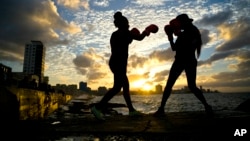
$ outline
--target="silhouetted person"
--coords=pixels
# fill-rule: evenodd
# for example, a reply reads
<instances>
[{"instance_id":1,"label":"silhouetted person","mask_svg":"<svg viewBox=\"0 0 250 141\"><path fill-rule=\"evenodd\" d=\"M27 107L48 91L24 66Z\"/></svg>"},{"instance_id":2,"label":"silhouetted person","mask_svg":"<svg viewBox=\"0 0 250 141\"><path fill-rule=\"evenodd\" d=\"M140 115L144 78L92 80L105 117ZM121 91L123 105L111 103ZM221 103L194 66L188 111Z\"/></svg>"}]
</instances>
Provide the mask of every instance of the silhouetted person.
<instances>
[{"instance_id":1,"label":"silhouetted person","mask_svg":"<svg viewBox=\"0 0 250 141\"><path fill-rule=\"evenodd\" d=\"M150 32L156 33L158 31L158 27L154 25L152 25L148 26L140 35L140 31L138 29L134 28L130 31L129 30L129 23L126 17L123 16L121 12L116 12L114 15L114 25L119 29L112 33L110 41L111 49L111 56L109 62L109 66L114 76L114 81L113 88L111 88L97 104L91 108L92 113L94 114L96 118L100 120L104 120L102 110L106 110L105 109L109 100L114 96L121 91L121 87L123 90L123 95L129 110L129 115L140 115L141 113L135 110L135 109L132 104L130 95L129 90L129 83L128 78L126 74L127 69L128 51L129 44L134 40L132 39L138 40L140 41L144 39L145 36L149 36Z\"/></svg>"},{"instance_id":2,"label":"silhouetted person","mask_svg":"<svg viewBox=\"0 0 250 141\"><path fill-rule=\"evenodd\" d=\"M208 115L212 115L213 113L211 106L209 106L202 92L196 85L196 75L197 61L196 57L195 52L197 52L197 58L199 57L201 49L202 43L201 36L199 31L196 26L195 27L192 23L193 19L190 19L187 14L181 14L176 17L176 19L172 20L169 25L165 25L165 31L167 35L171 45L172 50L176 52L175 59L170 70L170 72L165 89L164 90L162 99L161 104L159 108L154 115L158 116L160 115L164 115L164 109L166 102L170 95L172 90L172 88L175 83L177 79L183 71L185 71L187 79L188 86L190 90L202 103L203 104ZM177 37L177 38L175 42L173 40L173 32Z\"/></svg>"}]
</instances>

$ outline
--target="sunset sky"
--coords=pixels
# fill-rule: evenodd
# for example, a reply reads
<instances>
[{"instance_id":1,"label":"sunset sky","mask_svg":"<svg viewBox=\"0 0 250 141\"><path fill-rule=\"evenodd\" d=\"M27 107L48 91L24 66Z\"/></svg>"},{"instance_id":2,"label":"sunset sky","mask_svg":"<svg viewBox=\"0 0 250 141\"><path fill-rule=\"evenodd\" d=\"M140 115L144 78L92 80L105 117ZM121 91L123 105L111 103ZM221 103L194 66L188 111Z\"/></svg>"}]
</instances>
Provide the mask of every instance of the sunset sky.
<instances>
[{"instance_id":1,"label":"sunset sky","mask_svg":"<svg viewBox=\"0 0 250 141\"><path fill-rule=\"evenodd\" d=\"M151 34L142 41L134 41L130 44L127 74L128 74L131 89L141 89L145 90L154 89L155 85L160 84L165 86L171 65L173 61L175 53L171 49L168 41L163 29L166 24L178 15L184 13L188 14L190 18L194 19L194 23L200 30L202 35L203 43L200 59L198 59L197 78L197 86L201 85L205 88L216 89L223 92L250 92L250 0L139 0L1 0L0 13L1 18L0 25L1 29L0 36L0 62L12 68L12 72L22 72L23 68L23 60L25 44L33 40L39 40L43 42L46 47L46 57L45 76L49 76L49 82L51 85L62 84L79 84L80 81L88 82L88 86L92 89L96 89L100 86L112 87L113 83L113 76L108 66L109 57L111 52L109 43L111 34L116 30L113 23L113 15L116 11L120 11L128 18L131 30L134 26L142 32L149 24L157 24L160 30L155 34ZM174 88L176 89L187 85L184 71L177 81Z\"/></svg>"}]
</instances>

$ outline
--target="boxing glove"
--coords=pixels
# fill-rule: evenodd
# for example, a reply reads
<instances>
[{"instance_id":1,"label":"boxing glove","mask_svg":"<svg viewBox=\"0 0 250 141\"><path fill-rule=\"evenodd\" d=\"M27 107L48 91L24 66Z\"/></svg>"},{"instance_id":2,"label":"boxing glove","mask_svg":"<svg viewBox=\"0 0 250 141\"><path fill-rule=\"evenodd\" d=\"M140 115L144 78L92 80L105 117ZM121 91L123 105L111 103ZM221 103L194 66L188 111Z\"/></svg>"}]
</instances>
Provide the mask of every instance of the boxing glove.
<instances>
[{"instance_id":1,"label":"boxing glove","mask_svg":"<svg viewBox=\"0 0 250 141\"><path fill-rule=\"evenodd\" d=\"M175 19L172 19L169 23L172 28L173 26L174 30L180 30L180 25L181 27L179 20Z\"/></svg>"},{"instance_id":2,"label":"boxing glove","mask_svg":"<svg viewBox=\"0 0 250 141\"><path fill-rule=\"evenodd\" d=\"M157 33L158 31L158 26L154 24L152 24L148 26L144 29L147 31L153 33Z\"/></svg>"},{"instance_id":3,"label":"boxing glove","mask_svg":"<svg viewBox=\"0 0 250 141\"><path fill-rule=\"evenodd\" d=\"M165 33L169 36L173 36L172 35L174 31L173 27L170 25L165 25L164 29Z\"/></svg>"}]
</instances>

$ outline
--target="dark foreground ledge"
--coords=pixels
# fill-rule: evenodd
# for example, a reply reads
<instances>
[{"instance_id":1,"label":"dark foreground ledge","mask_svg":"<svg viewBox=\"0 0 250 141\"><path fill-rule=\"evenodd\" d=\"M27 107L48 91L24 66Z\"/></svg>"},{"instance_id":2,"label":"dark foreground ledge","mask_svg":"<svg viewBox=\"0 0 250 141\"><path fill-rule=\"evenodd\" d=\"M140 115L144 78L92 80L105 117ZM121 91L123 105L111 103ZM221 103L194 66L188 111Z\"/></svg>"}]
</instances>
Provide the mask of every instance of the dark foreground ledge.
<instances>
[{"instance_id":1,"label":"dark foreground ledge","mask_svg":"<svg viewBox=\"0 0 250 141\"><path fill-rule=\"evenodd\" d=\"M143 141L150 140L148 141L169 140L202 141L219 140L219 139L223 140L227 139L234 140L244 140L250 137L250 113L235 111L216 111L214 117L210 118L203 112L189 112L167 113L167 115L163 117L155 117L149 114L141 117L133 117L121 115L116 115L108 116L104 122L98 121L90 114L80 115L69 118L57 119L49 119L36 121L28 120L19 122L15 130L11 130L15 136L11 136L8 138L18 137L18 139L31 140L42 140L51 141L69 137L72 136L93 136L97 137L101 140L109 135L110 136L125 136L129 138L123 140L138 140ZM236 130L241 131L241 129L245 129L249 132L241 136L234 136L236 131Z\"/></svg>"}]
</instances>

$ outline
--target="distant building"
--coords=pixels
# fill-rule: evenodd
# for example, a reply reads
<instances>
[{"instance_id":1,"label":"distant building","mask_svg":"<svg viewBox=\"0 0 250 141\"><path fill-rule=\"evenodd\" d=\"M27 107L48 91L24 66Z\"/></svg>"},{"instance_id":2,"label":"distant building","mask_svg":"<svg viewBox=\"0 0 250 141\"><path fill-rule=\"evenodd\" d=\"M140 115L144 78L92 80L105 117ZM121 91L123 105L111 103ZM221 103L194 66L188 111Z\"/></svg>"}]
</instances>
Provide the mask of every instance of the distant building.
<instances>
[{"instance_id":1,"label":"distant building","mask_svg":"<svg viewBox=\"0 0 250 141\"><path fill-rule=\"evenodd\" d=\"M104 94L109 90L107 88L103 86L104 87L98 87L98 94Z\"/></svg>"},{"instance_id":2,"label":"distant building","mask_svg":"<svg viewBox=\"0 0 250 141\"><path fill-rule=\"evenodd\" d=\"M79 94L83 94L83 92L77 89L77 84L72 84L68 85L64 84L56 84L56 86L51 86L52 89L56 91L54 92L61 93L75 95Z\"/></svg>"},{"instance_id":3,"label":"distant building","mask_svg":"<svg viewBox=\"0 0 250 141\"><path fill-rule=\"evenodd\" d=\"M12 68L2 64L1 62L0 65L1 72L6 73L11 73L12 72Z\"/></svg>"},{"instance_id":4,"label":"distant building","mask_svg":"<svg viewBox=\"0 0 250 141\"><path fill-rule=\"evenodd\" d=\"M184 93L190 93L191 92L188 86L184 86L182 90L183 90Z\"/></svg>"},{"instance_id":5,"label":"distant building","mask_svg":"<svg viewBox=\"0 0 250 141\"><path fill-rule=\"evenodd\" d=\"M71 84L67 86L67 91L66 92L70 94L76 94L77 89L77 85L75 84Z\"/></svg>"},{"instance_id":6,"label":"distant building","mask_svg":"<svg viewBox=\"0 0 250 141\"><path fill-rule=\"evenodd\" d=\"M12 68L11 68L0 63L0 83L6 84L7 83L11 83L9 82L7 81L11 81L10 80L12 77Z\"/></svg>"},{"instance_id":7,"label":"distant building","mask_svg":"<svg viewBox=\"0 0 250 141\"><path fill-rule=\"evenodd\" d=\"M162 89L162 85L159 85L159 84L155 86L155 93L160 94L163 92Z\"/></svg>"},{"instance_id":8,"label":"distant building","mask_svg":"<svg viewBox=\"0 0 250 141\"><path fill-rule=\"evenodd\" d=\"M43 82L44 74L45 56L45 48L42 42L40 41L31 41L31 42L26 44L25 47L24 62L23 69L23 73L27 74L28 75L37 75L39 78L39 83L41 83Z\"/></svg>"},{"instance_id":9,"label":"distant building","mask_svg":"<svg viewBox=\"0 0 250 141\"><path fill-rule=\"evenodd\" d=\"M15 80L20 81L26 77L24 76L28 76L26 75L22 72L12 72L12 78Z\"/></svg>"},{"instance_id":10,"label":"distant building","mask_svg":"<svg viewBox=\"0 0 250 141\"><path fill-rule=\"evenodd\" d=\"M79 81L79 90L83 91L87 91L87 82L85 82L81 81L80 83Z\"/></svg>"},{"instance_id":11,"label":"distant building","mask_svg":"<svg viewBox=\"0 0 250 141\"><path fill-rule=\"evenodd\" d=\"M48 84L49 84L49 77L48 76L44 76L43 81L43 83Z\"/></svg>"}]
</instances>

